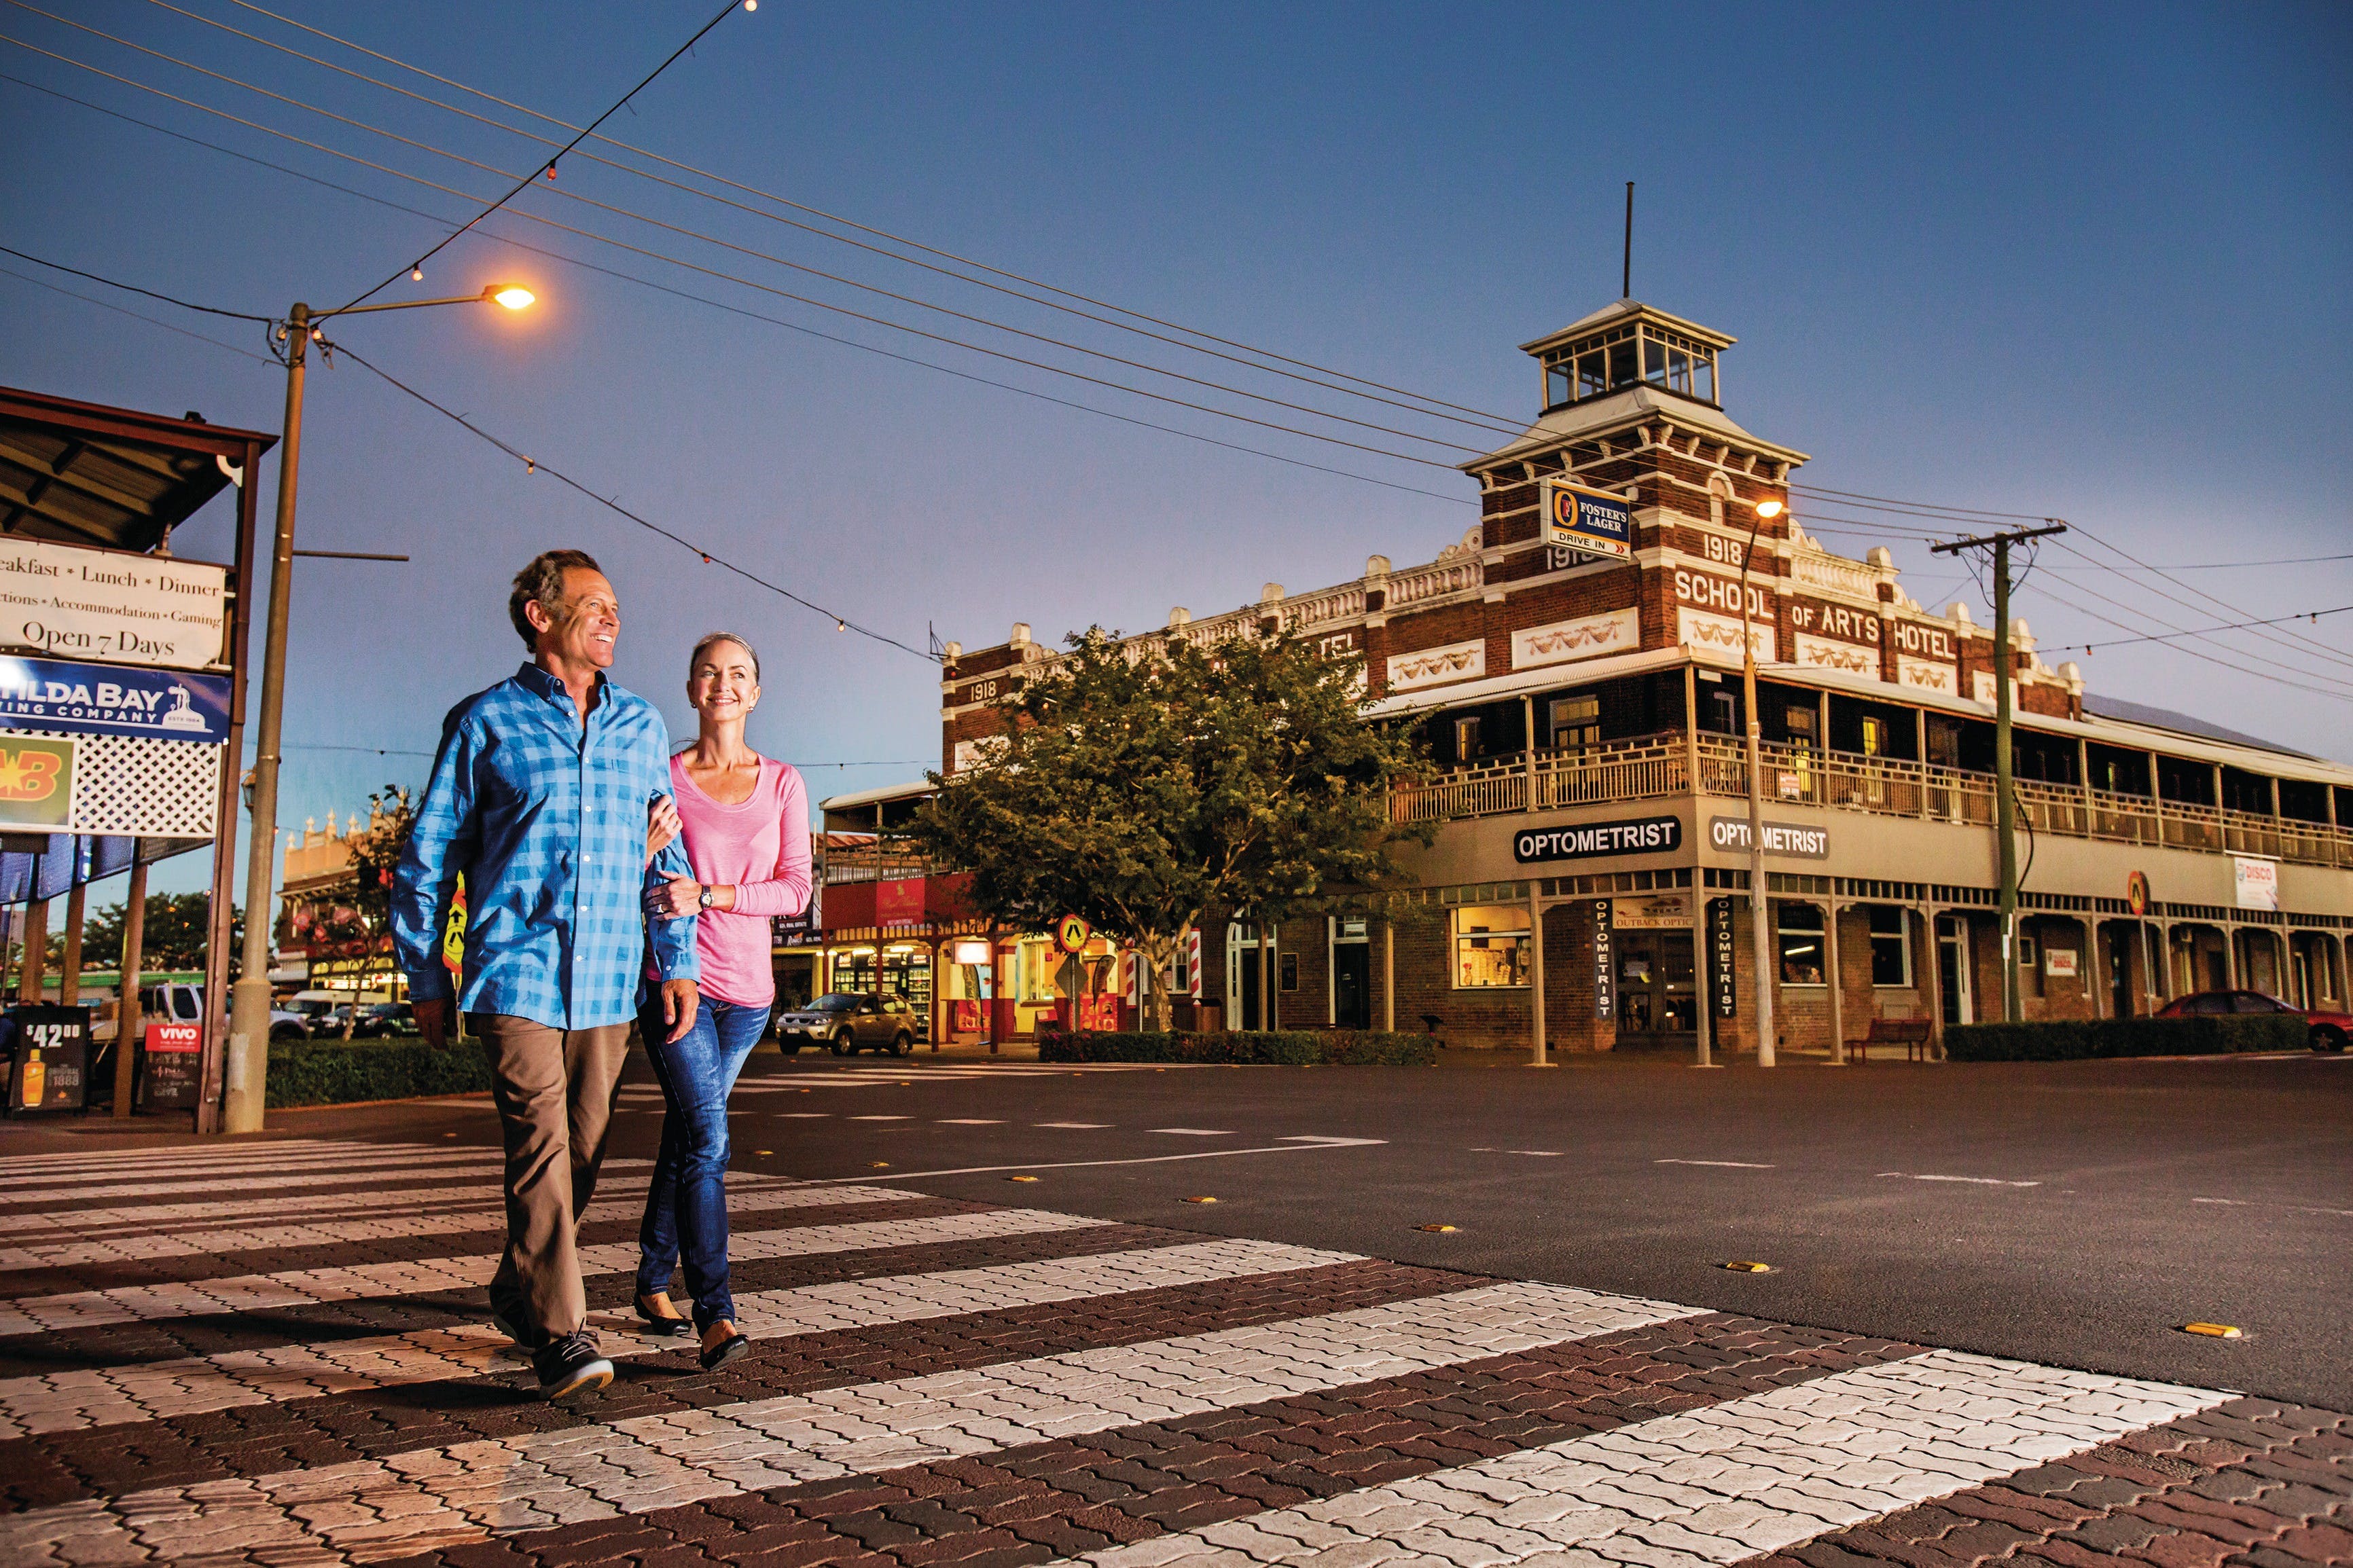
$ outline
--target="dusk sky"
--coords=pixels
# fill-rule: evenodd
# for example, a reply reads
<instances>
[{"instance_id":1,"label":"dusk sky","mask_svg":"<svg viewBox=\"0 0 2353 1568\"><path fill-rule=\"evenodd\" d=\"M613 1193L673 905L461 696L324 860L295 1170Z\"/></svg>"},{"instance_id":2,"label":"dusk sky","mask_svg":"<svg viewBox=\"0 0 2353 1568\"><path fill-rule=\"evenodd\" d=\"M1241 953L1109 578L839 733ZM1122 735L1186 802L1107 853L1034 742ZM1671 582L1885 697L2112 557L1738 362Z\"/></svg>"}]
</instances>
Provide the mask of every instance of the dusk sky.
<instances>
[{"instance_id":1,"label":"dusk sky","mask_svg":"<svg viewBox=\"0 0 2353 1568\"><path fill-rule=\"evenodd\" d=\"M1540 376L1515 346L1619 297L1623 182L1638 181L1633 295L1738 338L1724 357L1725 411L1756 435L1812 453L1800 484L2071 521L2082 553L2046 548L2017 604L2049 661L2081 660L2094 693L2183 710L2314 753L2353 762L2353 613L2178 647L2082 645L2353 605L2353 10L2331 3L2239 7L924 6L818 8L776 0L733 15L609 124L608 134L748 186L1125 308L1476 409L1533 416ZM537 550L575 544L602 558L625 603L618 678L691 734L681 667L700 632L739 628L765 661L754 746L804 766L814 797L916 777L938 754L936 667L835 626L834 613L907 643L996 644L1021 619L1049 643L1092 621L1125 630L1356 577L1368 552L1426 562L1475 521L1475 486L1450 467L1500 437L1275 378L924 271L575 157L383 299L528 283L543 304L351 318L330 335L534 458L834 614L812 614L593 505L343 362L311 375L298 545L412 554L410 565L299 563L290 646L283 824L352 809L377 784L420 781L445 710L523 657L504 614L510 575ZM198 302L257 314L341 304L443 237L549 149L137 0L45 3L83 26L508 173L501 177L103 39L12 1L0 10L0 245ZM188 313L0 255L0 383L276 431L284 391L278 366L59 293L49 283L262 356L260 326ZM562 120L585 124L711 16L704 3L351 5L283 0L292 19ZM1905 514L1809 509L1799 521L1843 552L1887 544L1922 603L1988 602ZM1293 413L792 271L771 257L1187 374L1439 437L1429 443ZM1155 402L796 302L736 279L1174 396L1425 458L1409 462ZM185 0L185 9L511 124L524 117L224 0ZM1103 417L597 274L512 241L955 371L1337 470L1323 472ZM417 216L113 118L28 83L434 216ZM232 511L222 500L174 542L179 554L226 558ZM33 51L26 44L319 144L297 144ZM530 221L536 215L662 254L638 255ZM203 857L187 856L155 885L200 887ZM452 195L331 155L330 148L455 189ZM765 257L582 205L603 201Z\"/></svg>"}]
</instances>

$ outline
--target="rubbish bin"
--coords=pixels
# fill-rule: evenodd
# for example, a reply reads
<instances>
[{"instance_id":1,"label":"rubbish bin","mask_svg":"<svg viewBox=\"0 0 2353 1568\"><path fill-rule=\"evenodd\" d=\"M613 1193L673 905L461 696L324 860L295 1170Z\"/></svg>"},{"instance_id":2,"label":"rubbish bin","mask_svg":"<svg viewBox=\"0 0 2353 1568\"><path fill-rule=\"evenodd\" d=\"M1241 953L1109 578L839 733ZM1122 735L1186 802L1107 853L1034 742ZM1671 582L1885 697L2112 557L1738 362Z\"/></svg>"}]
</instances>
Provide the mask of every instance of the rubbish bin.
<instances>
[{"instance_id":1,"label":"rubbish bin","mask_svg":"<svg viewBox=\"0 0 2353 1568\"><path fill-rule=\"evenodd\" d=\"M28 1005L9 1008L0 1018L0 1037L6 1040L9 1056L6 1111L11 1115L39 1111L82 1110L86 1106L90 1015L89 1008Z\"/></svg>"}]
</instances>

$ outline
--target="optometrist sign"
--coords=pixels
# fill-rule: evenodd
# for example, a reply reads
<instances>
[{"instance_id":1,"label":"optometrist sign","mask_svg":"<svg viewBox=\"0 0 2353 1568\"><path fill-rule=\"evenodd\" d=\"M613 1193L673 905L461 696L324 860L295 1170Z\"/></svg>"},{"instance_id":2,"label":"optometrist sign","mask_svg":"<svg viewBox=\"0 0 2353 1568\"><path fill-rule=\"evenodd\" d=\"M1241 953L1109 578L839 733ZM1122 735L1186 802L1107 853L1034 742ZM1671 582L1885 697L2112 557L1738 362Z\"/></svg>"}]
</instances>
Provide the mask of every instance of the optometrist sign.
<instances>
[{"instance_id":1,"label":"optometrist sign","mask_svg":"<svg viewBox=\"0 0 2353 1568\"><path fill-rule=\"evenodd\" d=\"M1630 554L1632 537L1632 509L1621 497L1557 479L1546 479L1540 483L1545 542L1598 557L1626 560Z\"/></svg>"},{"instance_id":2,"label":"optometrist sign","mask_svg":"<svg viewBox=\"0 0 2353 1568\"><path fill-rule=\"evenodd\" d=\"M1682 822L1678 816L1667 816L1520 831L1514 837L1514 854L1518 864L1671 851L1682 847Z\"/></svg>"},{"instance_id":3,"label":"optometrist sign","mask_svg":"<svg viewBox=\"0 0 2353 1568\"><path fill-rule=\"evenodd\" d=\"M24 647L62 658L196 670L225 663L226 566L17 539L0 548L0 646Z\"/></svg>"}]
</instances>

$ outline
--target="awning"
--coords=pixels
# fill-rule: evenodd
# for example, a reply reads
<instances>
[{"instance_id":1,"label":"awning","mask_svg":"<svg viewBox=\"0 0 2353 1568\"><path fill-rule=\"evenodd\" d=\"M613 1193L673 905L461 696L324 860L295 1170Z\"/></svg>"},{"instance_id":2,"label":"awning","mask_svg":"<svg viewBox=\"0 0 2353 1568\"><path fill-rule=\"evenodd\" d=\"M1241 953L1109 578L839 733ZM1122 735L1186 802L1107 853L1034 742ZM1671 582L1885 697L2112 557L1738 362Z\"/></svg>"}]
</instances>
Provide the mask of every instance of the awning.
<instances>
[{"instance_id":1,"label":"awning","mask_svg":"<svg viewBox=\"0 0 2353 1568\"><path fill-rule=\"evenodd\" d=\"M207 424L193 412L181 420L0 387L0 535L150 552L177 526L233 482L230 468L243 465L248 449L265 451L277 443L275 435Z\"/></svg>"}]
</instances>

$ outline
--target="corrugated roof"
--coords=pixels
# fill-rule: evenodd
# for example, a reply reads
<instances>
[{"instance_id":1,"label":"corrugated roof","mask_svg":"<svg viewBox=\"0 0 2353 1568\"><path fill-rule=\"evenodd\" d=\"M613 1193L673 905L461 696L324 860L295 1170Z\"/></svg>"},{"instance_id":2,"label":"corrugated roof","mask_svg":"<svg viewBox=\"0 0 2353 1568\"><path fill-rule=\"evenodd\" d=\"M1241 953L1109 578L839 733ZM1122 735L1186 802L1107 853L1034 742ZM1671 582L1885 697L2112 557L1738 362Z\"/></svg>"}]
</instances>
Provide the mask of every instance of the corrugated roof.
<instances>
[{"instance_id":1,"label":"corrugated roof","mask_svg":"<svg viewBox=\"0 0 2353 1568\"><path fill-rule=\"evenodd\" d=\"M167 533L232 483L221 462L243 463L248 448L266 452L279 439L275 435L212 425L192 416L175 418L0 387L0 534L143 552L152 551Z\"/></svg>"}]
</instances>

